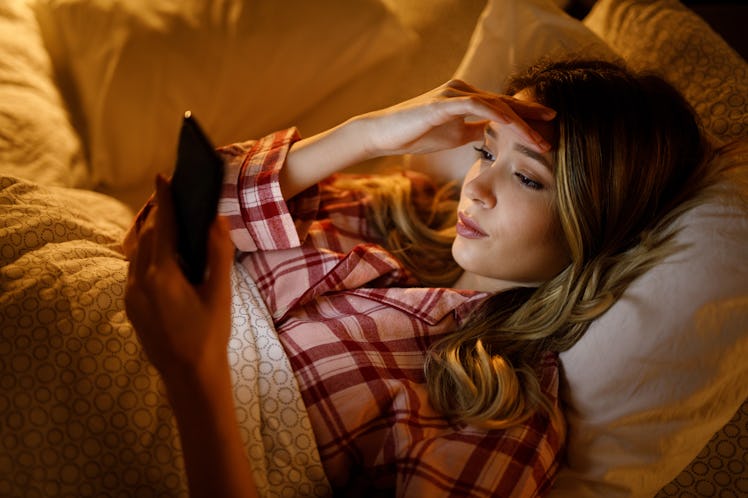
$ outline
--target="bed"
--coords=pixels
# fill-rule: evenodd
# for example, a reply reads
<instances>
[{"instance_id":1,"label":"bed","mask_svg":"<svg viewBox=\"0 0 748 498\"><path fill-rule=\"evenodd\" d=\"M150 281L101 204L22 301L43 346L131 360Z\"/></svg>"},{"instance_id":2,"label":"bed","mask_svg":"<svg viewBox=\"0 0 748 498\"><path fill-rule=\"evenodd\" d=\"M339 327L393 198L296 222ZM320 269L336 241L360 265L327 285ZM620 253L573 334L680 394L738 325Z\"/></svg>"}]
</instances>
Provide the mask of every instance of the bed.
<instances>
[{"instance_id":1,"label":"bed","mask_svg":"<svg viewBox=\"0 0 748 498\"><path fill-rule=\"evenodd\" d=\"M633 67L660 72L685 94L716 141L748 141L748 64L708 24L676 0L599 0L580 22L549 0L358 0L354 2L243 0L11 0L0 3L0 496L187 496L175 425L156 372L145 359L124 312L125 261L119 244L134 212L150 192L155 173L171 171L181 113L190 108L216 143L230 143L296 124L306 136L355 114L387 105L433 87L455 75L479 86L499 91L505 74L543 56L568 53L623 59ZM562 397L569 424L568 448L550 497L621 496L747 496L748 492L748 264L747 153L738 146L731 157L734 167L719 187L726 192L678 219L683 249L641 277L571 350L562 354ZM327 496L329 491L299 394L260 297L236 267L233 278L235 325L230 346L238 420L264 496ZM443 168L448 154L418 158L421 167ZM359 166L366 171L394 165L377 163Z\"/></svg>"}]
</instances>

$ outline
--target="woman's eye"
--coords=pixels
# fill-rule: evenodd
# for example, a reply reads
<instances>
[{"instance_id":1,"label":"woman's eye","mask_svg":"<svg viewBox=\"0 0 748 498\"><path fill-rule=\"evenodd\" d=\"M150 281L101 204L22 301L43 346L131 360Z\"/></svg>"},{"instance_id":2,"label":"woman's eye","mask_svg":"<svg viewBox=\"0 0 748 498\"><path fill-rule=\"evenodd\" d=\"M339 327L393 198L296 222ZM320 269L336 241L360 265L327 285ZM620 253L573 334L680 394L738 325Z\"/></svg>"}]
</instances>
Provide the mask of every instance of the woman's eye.
<instances>
[{"instance_id":1,"label":"woman's eye","mask_svg":"<svg viewBox=\"0 0 748 498\"><path fill-rule=\"evenodd\" d=\"M542 190L544 186L540 183L531 179L528 177L518 172L515 172L515 175L523 185L534 190Z\"/></svg>"},{"instance_id":2,"label":"woman's eye","mask_svg":"<svg viewBox=\"0 0 748 498\"><path fill-rule=\"evenodd\" d=\"M473 147L478 154L481 159L485 161L494 162L496 158L495 157L490 151L485 148L485 146L477 147Z\"/></svg>"}]
</instances>

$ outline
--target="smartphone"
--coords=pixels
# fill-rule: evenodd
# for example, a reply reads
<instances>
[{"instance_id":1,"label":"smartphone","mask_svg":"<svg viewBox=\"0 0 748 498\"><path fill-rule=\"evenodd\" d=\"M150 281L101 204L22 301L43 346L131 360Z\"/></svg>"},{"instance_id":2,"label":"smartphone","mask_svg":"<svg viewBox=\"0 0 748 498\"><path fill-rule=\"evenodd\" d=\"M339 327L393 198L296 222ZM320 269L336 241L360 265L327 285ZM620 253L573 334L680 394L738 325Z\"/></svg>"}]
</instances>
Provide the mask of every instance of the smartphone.
<instances>
[{"instance_id":1,"label":"smartphone","mask_svg":"<svg viewBox=\"0 0 748 498\"><path fill-rule=\"evenodd\" d=\"M177 231L177 254L180 265L187 279L194 284L202 283L206 272L208 232L216 216L224 172L224 163L198 124L191 112L187 111L184 115L179 135L176 165L171 182L171 187Z\"/></svg>"}]
</instances>

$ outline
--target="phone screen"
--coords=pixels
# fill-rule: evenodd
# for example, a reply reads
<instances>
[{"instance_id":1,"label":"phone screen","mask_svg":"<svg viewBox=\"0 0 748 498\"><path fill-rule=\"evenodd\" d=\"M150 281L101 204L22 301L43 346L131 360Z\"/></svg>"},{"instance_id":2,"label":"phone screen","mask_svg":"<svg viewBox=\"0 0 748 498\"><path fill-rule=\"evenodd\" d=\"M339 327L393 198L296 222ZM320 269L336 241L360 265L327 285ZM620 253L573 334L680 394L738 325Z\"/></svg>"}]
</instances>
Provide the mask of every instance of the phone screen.
<instances>
[{"instance_id":1,"label":"phone screen","mask_svg":"<svg viewBox=\"0 0 748 498\"><path fill-rule=\"evenodd\" d=\"M179 137L176 166L172 177L171 186L177 229L177 250L180 264L187 279L194 284L199 284L204 280L206 271L208 231L217 213L217 209L223 177L224 166L222 160L209 140L202 131L191 112L187 111L184 116Z\"/></svg>"}]
</instances>

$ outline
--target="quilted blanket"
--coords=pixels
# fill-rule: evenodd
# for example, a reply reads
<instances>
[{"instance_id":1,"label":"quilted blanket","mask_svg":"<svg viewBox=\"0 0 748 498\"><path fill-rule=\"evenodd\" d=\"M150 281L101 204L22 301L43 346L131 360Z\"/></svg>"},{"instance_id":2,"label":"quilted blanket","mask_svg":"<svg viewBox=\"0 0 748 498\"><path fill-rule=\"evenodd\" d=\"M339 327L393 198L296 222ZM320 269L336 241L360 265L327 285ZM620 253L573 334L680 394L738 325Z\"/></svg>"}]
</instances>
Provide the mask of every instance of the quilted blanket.
<instances>
[{"instance_id":1,"label":"quilted blanket","mask_svg":"<svg viewBox=\"0 0 748 498\"><path fill-rule=\"evenodd\" d=\"M59 187L44 187L6 175L0 178L0 433L4 451L0 455L0 496L187 496L187 490L176 425L157 371L148 363L123 309L127 264L120 251L120 239L130 220L130 212L117 201L93 192ZM252 281L238 265L233 274L233 329L229 347L237 414L245 446L262 496L326 496L330 490L319 460L313 433L293 375L263 303Z\"/></svg>"}]
</instances>

